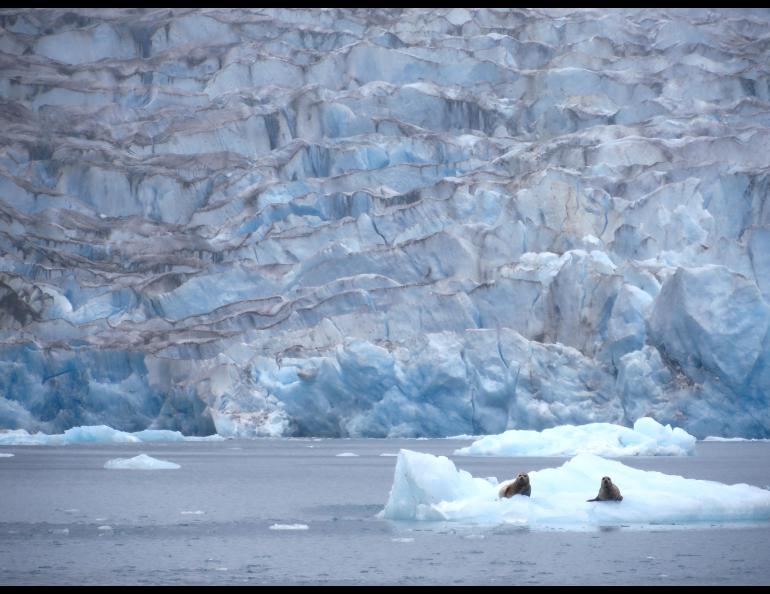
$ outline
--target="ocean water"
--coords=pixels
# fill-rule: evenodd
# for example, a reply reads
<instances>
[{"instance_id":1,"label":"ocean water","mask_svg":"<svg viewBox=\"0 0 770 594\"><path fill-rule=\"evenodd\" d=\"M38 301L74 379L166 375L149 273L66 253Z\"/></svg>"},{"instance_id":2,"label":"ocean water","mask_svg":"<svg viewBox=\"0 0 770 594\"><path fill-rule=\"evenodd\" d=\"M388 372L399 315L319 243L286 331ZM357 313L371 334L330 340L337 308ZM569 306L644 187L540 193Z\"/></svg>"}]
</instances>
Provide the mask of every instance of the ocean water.
<instances>
[{"instance_id":1,"label":"ocean water","mask_svg":"<svg viewBox=\"0 0 770 594\"><path fill-rule=\"evenodd\" d=\"M565 458L476 458L450 455L472 440L306 439L240 441L2 448L15 456L0 459L0 584L655 584L770 584L770 525L725 526L714 524L683 528L663 526L640 530L613 525L588 532L530 530L511 526L476 526L422 522L393 522L376 517L388 499L396 459L394 455L402 448L450 456L459 467L481 477L512 478L517 472L561 465ZM634 467L730 484L742 482L766 488L770 485L770 442L698 442L696 457L639 457L619 459ZM132 457L142 453L182 465L178 470L135 471L104 469L108 459Z\"/></svg>"}]
</instances>

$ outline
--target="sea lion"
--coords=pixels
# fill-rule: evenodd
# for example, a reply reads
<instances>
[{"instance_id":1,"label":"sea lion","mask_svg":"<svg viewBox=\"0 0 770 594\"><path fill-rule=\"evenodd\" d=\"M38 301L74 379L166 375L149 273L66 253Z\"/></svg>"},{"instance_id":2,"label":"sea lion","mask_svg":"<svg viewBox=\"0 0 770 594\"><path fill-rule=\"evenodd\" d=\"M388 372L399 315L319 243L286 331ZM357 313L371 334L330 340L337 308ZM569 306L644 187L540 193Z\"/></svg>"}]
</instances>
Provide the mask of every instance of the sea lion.
<instances>
[{"instance_id":1,"label":"sea lion","mask_svg":"<svg viewBox=\"0 0 770 594\"><path fill-rule=\"evenodd\" d=\"M622 501L623 498L618 487L614 484L609 476L604 476L601 480L601 486L597 498L586 500L590 502L595 501Z\"/></svg>"},{"instance_id":2,"label":"sea lion","mask_svg":"<svg viewBox=\"0 0 770 594\"><path fill-rule=\"evenodd\" d=\"M531 492L531 487L528 474L524 473L520 473L514 481L505 483L501 486L499 493L499 498L509 498L515 495L519 495L530 496Z\"/></svg>"}]
</instances>

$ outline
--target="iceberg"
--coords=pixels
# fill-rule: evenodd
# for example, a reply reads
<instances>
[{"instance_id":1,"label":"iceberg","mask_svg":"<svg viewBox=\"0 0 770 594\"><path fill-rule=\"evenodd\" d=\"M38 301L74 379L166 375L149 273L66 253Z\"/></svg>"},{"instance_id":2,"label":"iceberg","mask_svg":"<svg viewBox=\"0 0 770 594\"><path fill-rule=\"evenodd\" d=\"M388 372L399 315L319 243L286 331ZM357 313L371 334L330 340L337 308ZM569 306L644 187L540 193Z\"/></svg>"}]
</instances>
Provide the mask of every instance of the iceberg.
<instances>
[{"instance_id":1,"label":"iceberg","mask_svg":"<svg viewBox=\"0 0 770 594\"><path fill-rule=\"evenodd\" d=\"M746 484L727 485L712 481L690 479L658 472L639 470L593 454L578 454L559 467L530 472L531 497L518 496L499 500L496 482L471 476L467 471L459 470L449 458L401 449L397 460L392 488L386 505L380 514L385 519L411 521L447 521L465 524L504 524L540 529L582 530L603 526L628 526L638 528L667 526L690 527L718 524L770 522L770 491ZM601 476L609 475L624 495L622 502L587 502L598 493Z\"/></svg>"},{"instance_id":2,"label":"iceberg","mask_svg":"<svg viewBox=\"0 0 770 594\"><path fill-rule=\"evenodd\" d=\"M293 524L285 524L275 523L268 528L271 530L309 530L309 525L297 523Z\"/></svg>"},{"instance_id":3,"label":"iceberg","mask_svg":"<svg viewBox=\"0 0 770 594\"><path fill-rule=\"evenodd\" d=\"M756 438L725 437L713 436L707 436L702 440L708 442L770 442L770 439Z\"/></svg>"},{"instance_id":4,"label":"iceberg","mask_svg":"<svg viewBox=\"0 0 770 594\"><path fill-rule=\"evenodd\" d=\"M633 429L608 423L594 423L576 426L565 425L539 431L523 430L510 430L498 435L485 436L468 446L454 451L455 455L483 456L572 456L582 453L590 453L607 457L638 456L678 456L695 455L696 438L680 428L662 425L653 419L645 416L634 423Z\"/></svg>"},{"instance_id":5,"label":"iceberg","mask_svg":"<svg viewBox=\"0 0 770 594\"><path fill-rule=\"evenodd\" d=\"M226 439L220 435L204 436L186 436L177 431L163 430L145 430L133 433L124 432L104 425L72 427L61 434L48 435L40 432L31 434L24 429L0 431L0 446L9 445L42 445L53 446L82 443L134 443L164 441L220 441Z\"/></svg>"},{"instance_id":6,"label":"iceberg","mask_svg":"<svg viewBox=\"0 0 770 594\"><path fill-rule=\"evenodd\" d=\"M109 460L104 464L104 469L131 470L155 470L178 469L182 467L179 464L154 458L145 454L141 454L131 458L117 458Z\"/></svg>"}]
</instances>

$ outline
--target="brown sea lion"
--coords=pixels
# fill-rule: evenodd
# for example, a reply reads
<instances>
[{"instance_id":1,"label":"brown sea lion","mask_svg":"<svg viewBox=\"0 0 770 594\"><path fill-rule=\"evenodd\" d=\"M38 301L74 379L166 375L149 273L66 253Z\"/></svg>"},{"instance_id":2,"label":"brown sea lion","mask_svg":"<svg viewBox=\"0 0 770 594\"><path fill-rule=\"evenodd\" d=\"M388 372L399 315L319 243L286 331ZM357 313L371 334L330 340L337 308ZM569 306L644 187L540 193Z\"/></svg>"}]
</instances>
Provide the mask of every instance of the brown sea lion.
<instances>
[{"instance_id":1,"label":"brown sea lion","mask_svg":"<svg viewBox=\"0 0 770 594\"><path fill-rule=\"evenodd\" d=\"M618 487L614 484L609 476L604 476L601 480L601 486L597 498L586 500L590 502L595 501L622 501L623 498Z\"/></svg>"},{"instance_id":2,"label":"brown sea lion","mask_svg":"<svg viewBox=\"0 0 770 594\"><path fill-rule=\"evenodd\" d=\"M520 473L515 480L502 485L499 491L499 498L509 498L515 495L519 495L530 496L531 492L531 487L528 474L524 473Z\"/></svg>"}]
</instances>

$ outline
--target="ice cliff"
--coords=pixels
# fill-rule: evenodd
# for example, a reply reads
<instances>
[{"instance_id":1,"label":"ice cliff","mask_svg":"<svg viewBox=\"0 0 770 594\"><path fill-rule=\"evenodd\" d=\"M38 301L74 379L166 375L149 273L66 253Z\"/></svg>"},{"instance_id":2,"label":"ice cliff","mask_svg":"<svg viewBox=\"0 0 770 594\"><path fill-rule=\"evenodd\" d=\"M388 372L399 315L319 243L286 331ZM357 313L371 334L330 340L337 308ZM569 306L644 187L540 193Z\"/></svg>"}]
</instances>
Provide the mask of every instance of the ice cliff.
<instances>
[{"instance_id":1,"label":"ice cliff","mask_svg":"<svg viewBox=\"0 0 770 594\"><path fill-rule=\"evenodd\" d=\"M104 424L129 433L149 428L203 435L441 436L601 422L625 424L647 415L697 435L770 437L770 127L770 13L758 10L288 9L7 9L0 9L0 428L60 433L74 426Z\"/></svg>"}]
</instances>

